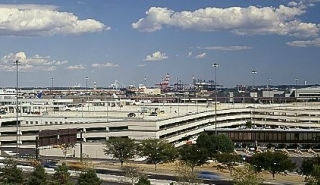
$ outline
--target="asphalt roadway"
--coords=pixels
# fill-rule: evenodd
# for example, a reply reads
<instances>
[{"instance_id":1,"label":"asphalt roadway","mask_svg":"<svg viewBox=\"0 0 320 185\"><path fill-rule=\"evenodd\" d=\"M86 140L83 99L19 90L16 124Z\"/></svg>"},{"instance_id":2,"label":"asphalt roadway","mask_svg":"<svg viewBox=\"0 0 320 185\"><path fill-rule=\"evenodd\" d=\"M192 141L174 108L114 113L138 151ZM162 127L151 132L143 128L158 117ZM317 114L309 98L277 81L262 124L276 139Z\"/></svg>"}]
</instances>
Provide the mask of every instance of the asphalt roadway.
<instances>
[{"instance_id":1,"label":"asphalt roadway","mask_svg":"<svg viewBox=\"0 0 320 185\"><path fill-rule=\"evenodd\" d=\"M126 175L125 174L123 171L115 169L99 168L97 168L96 171L97 173L102 174L118 176L120 178ZM176 181L177 180L175 176L171 175L162 174L152 173L146 173L149 179L162 180L172 181ZM232 185L232 183L231 181L223 180L203 180L202 182L205 184L213 184L220 185L218 184L225 185ZM299 157L291 157L290 159L294 162L295 162L297 166L296 168L297 170L300 169L301 164L304 159L305 158ZM114 185L123 185L128 183L120 182L111 182L103 181L102 185L103 184ZM109 160L105 159L101 161L109 162L113 162L116 160ZM54 157L56 159L65 159L62 157ZM48 158L52 159L53 157L43 157L42 155L42 158ZM93 159L94 162L96 160L99 161L102 159ZM67 159L71 159L72 160L73 159L69 158ZM267 184L270 185L270 183Z\"/></svg>"},{"instance_id":2,"label":"asphalt roadway","mask_svg":"<svg viewBox=\"0 0 320 185\"><path fill-rule=\"evenodd\" d=\"M172 182L177 180L178 179L174 176L162 174L150 173L145 173L148 177L148 179L161 180L166 180ZM121 171L122 170L105 169L97 168L96 171L99 174L105 174L117 176L119 177L119 179L125 175L125 172ZM203 184L210 185L230 185L234 184L230 181L226 180L201 180ZM104 181L103 180L102 185L130 185L130 183L122 182L118 182ZM289 182L288 184L276 183L267 182L262 184L263 185L289 185ZM163 185L170 185L168 184L160 184Z\"/></svg>"},{"instance_id":3,"label":"asphalt roadway","mask_svg":"<svg viewBox=\"0 0 320 185\"><path fill-rule=\"evenodd\" d=\"M117 169L97 168L96 167L96 172L100 174L104 174L118 176L120 180L120 178L125 176L125 172L122 171ZM162 180L173 181L177 181L176 176L163 174L151 173L146 173L149 179ZM232 185L232 183L231 181L223 180L202 180L203 183L211 185L211 184L222 185ZM305 158L299 157L291 157L290 159L297 164L296 170L300 169L302 162ZM102 185L124 185L129 184L131 183L108 181L103 181ZM115 160L105 159L101 161L113 163L117 160ZM267 183L263 183L265 184L272 185L271 181ZM102 159L92 159L95 160L99 161ZM274 183L278 185L280 184L278 183ZM142 162L136 162L139 163L144 163ZM163 184L166 185L168 184Z\"/></svg>"}]
</instances>

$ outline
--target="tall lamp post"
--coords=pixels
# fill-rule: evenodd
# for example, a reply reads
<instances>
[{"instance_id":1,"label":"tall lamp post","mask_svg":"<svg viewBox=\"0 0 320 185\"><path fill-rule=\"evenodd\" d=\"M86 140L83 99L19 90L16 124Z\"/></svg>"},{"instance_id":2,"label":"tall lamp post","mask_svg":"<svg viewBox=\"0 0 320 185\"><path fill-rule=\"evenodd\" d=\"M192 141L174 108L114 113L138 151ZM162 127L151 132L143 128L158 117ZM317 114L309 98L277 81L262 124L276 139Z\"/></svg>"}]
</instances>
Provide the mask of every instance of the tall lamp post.
<instances>
[{"instance_id":1,"label":"tall lamp post","mask_svg":"<svg viewBox=\"0 0 320 185\"><path fill-rule=\"evenodd\" d=\"M88 77L84 78L86 79L85 88L86 93L87 91L87 82L89 78Z\"/></svg>"},{"instance_id":2,"label":"tall lamp post","mask_svg":"<svg viewBox=\"0 0 320 185\"><path fill-rule=\"evenodd\" d=\"M256 70L252 70L251 72L253 77L253 91L255 88L255 76L257 73L257 71ZM253 124L255 124L255 103L254 101L253 108ZM254 97L253 96L253 100L255 100L255 97ZM258 93L257 91L256 93ZM255 93L254 95L255 96Z\"/></svg>"},{"instance_id":3,"label":"tall lamp post","mask_svg":"<svg viewBox=\"0 0 320 185\"><path fill-rule=\"evenodd\" d=\"M51 81L51 89L53 95L53 90L54 78L52 76Z\"/></svg>"},{"instance_id":4,"label":"tall lamp post","mask_svg":"<svg viewBox=\"0 0 320 185\"><path fill-rule=\"evenodd\" d=\"M255 76L257 73L257 71L256 70L252 70L251 72L253 76L253 89L255 89Z\"/></svg>"},{"instance_id":5,"label":"tall lamp post","mask_svg":"<svg viewBox=\"0 0 320 185\"><path fill-rule=\"evenodd\" d=\"M271 87L270 89L271 82L271 78L268 78L269 83L268 84L269 100L270 105L272 103L271 98L271 91L270 93Z\"/></svg>"},{"instance_id":6,"label":"tall lamp post","mask_svg":"<svg viewBox=\"0 0 320 185\"><path fill-rule=\"evenodd\" d=\"M88 102L89 100L89 96L87 90L87 84L89 77L86 77L85 91L87 98L87 102L88 112L89 110L89 106Z\"/></svg>"},{"instance_id":7,"label":"tall lamp post","mask_svg":"<svg viewBox=\"0 0 320 185\"><path fill-rule=\"evenodd\" d=\"M20 140L19 133L20 135L19 122L19 113L18 115L19 109L19 104L18 106L19 102L18 97L19 93L18 95L19 81L19 69L18 67L20 63L17 59L14 63L16 66L16 133L17 131L16 136L16 158L18 158L19 154L18 155L19 151L19 144Z\"/></svg>"},{"instance_id":8,"label":"tall lamp post","mask_svg":"<svg viewBox=\"0 0 320 185\"><path fill-rule=\"evenodd\" d=\"M214 123L215 127L215 135L217 135L217 80L216 75L217 77L217 73L216 70L218 66L219 68L219 64L215 63L211 66L214 67L215 75L214 85L215 89L214 87L215 91L215 103L214 107L215 113L215 125Z\"/></svg>"},{"instance_id":9,"label":"tall lamp post","mask_svg":"<svg viewBox=\"0 0 320 185\"><path fill-rule=\"evenodd\" d=\"M296 89L295 93L296 91L295 95L296 99L296 103L297 105L298 97L298 90L297 92L298 84L298 78L295 78L296 85L295 89L296 87Z\"/></svg>"}]
</instances>

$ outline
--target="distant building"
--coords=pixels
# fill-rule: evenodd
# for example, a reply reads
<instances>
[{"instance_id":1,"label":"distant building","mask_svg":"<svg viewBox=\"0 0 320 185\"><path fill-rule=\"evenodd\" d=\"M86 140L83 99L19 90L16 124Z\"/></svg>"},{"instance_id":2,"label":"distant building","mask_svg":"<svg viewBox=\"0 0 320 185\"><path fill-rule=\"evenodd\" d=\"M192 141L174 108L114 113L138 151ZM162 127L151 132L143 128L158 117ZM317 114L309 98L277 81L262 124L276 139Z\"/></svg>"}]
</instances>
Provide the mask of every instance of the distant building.
<instances>
[{"instance_id":1,"label":"distant building","mask_svg":"<svg viewBox=\"0 0 320 185\"><path fill-rule=\"evenodd\" d=\"M318 85L317 87L313 87L301 88L293 89L292 92L297 99L298 100L304 101L313 100L319 100L320 98L320 88Z\"/></svg>"}]
</instances>

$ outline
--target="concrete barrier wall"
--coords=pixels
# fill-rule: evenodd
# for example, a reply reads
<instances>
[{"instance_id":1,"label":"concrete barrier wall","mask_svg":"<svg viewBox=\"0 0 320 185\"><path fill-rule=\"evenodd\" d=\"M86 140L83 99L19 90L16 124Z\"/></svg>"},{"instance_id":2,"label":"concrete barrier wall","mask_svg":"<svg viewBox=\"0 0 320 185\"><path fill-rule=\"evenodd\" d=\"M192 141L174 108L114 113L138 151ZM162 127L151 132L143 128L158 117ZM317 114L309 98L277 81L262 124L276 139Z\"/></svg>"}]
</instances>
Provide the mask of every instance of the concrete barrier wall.
<instances>
[{"instance_id":1,"label":"concrete barrier wall","mask_svg":"<svg viewBox=\"0 0 320 185\"><path fill-rule=\"evenodd\" d=\"M103 150L105 147L106 146L102 143L83 143L83 153L87 155L91 158L92 158L111 159L112 157L111 156L107 156L105 155ZM50 148L46 149L40 149L40 155L47 156L57 156L64 157L63 152L61 148ZM75 147L68 150L67 151L67 156L73 157L74 156L78 158L80 158L80 144L76 144L76 146Z\"/></svg>"}]
</instances>

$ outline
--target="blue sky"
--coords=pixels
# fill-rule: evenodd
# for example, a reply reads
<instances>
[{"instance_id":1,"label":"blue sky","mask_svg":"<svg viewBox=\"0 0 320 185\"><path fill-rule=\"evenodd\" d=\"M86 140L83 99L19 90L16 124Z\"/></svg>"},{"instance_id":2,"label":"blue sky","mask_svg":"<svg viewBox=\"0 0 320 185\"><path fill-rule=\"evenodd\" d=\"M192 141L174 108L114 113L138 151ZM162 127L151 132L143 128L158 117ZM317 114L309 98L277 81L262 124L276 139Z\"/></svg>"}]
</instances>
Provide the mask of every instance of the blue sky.
<instances>
[{"instance_id":1,"label":"blue sky","mask_svg":"<svg viewBox=\"0 0 320 185\"><path fill-rule=\"evenodd\" d=\"M54 86L72 86L79 84L84 88L88 76L87 86L92 87L94 82L100 87L107 87L116 80L126 85L136 85L144 83L145 77L148 87L160 82L166 74L170 73L170 85L178 79L187 84L192 82L192 78L209 80L214 79L215 73L212 63L220 63L216 73L218 83L228 87L232 87L238 84L249 85L253 84L252 70L256 70L255 79L255 84L268 84L270 77L272 85L287 84L295 84L298 77L298 84L314 84L319 83L320 72L320 15L320 0L287 1L283 0L251 0L241 1L231 0L221 1L203 0L199 1L191 0L86 0L79 1L67 0L30 0L18 1L0 0L0 87L14 87L16 83L16 69L14 65L14 60L19 60L19 86L26 87L51 86L53 77Z\"/></svg>"}]
</instances>

